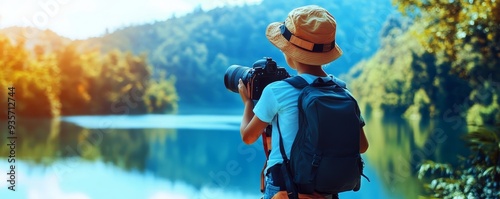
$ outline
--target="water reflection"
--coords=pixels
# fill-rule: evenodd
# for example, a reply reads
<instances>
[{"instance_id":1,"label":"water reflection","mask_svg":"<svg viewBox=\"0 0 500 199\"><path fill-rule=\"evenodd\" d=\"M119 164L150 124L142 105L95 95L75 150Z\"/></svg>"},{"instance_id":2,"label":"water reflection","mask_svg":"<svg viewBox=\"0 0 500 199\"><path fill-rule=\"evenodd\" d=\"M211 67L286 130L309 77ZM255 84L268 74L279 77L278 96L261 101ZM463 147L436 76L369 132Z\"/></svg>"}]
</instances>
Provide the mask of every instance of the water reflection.
<instances>
[{"instance_id":1,"label":"water reflection","mask_svg":"<svg viewBox=\"0 0 500 199\"><path fill-rule=\"evenodd\" d=\"M15 198L188 198L259 198L260 172L265 161L261 140L252 145L244 145L237 130L241 116L179 116L145 115L143 116L108 116L72 117L61 120L26 120L18 121L18 148L17 152L20 189ZM452 129L446 122L413 122L395 118L367 118L366 132L371 146L365 157L367 163L366 174L371 178L372 182L363 181L361 192L342 193L340 198L417 198L421 192L420 185L415 177L416 168L423 159L433 159L439 161L455 161L456 157L448 155L464 149L457 135L463 128ZM6 159L0 158L0 170L3 174L8 167ZM35 196L44 189L51 189L57 197L49 195ZM0 182L0 195L11 194L6 188L5 182ZM9 152L6 147L0 147L0 157L7 157ZM5 122L1 122L0 128L5 128ZM2 132L2 137L7 137L6 132Z\"/></svg>"},{"instance_id":2,"label":"water reflection","mask_svg":"<svg viewBox=\"0 0 500 199\"><path fill-rule=\"evenodd\" d=\"M404 198L417 198L423 191L422 186L416 178L416 173L421 163L426 160L431 159L440 162L445 162L456 163L457 159L455 153L465 154L466 150L460 137L465 131L465 127L461 126L453 126L449 123L444 121L431 121L409 120L401 118L389 117L372 117L368 119L366 127L367 136L370 142L370 147L366 155L372 166L382 181L386 190L390 193L404 195Z\"/></svg>"},{"instance_id":3,"label":"water reflection","mask_svg":"<svg viewBox=\"0 0 500 199\"><path fill-rule=\"evenodd\" d=\"M19 180L17 192L7 191L0 181L0 195L2 198L15 199L22 199L26 198L35 199L86 199L115 198L136 199L140 198L151 199L170 199L223 198L240 198L245 199L258 198L258 195L224 190L205 187L198 189L188 183L182 182L175 182L158 178L151 174L147 174L136 172L125 171L116 167L116 166L97 161L93 162L71 159L63 159L55 162L50 166L44 167L36 166L30 163L24 161L18 162L19 170Z\"/></svg>"},{"instance_id":4,"label":"water reflection","mask_svg":"<svg viewBox=\"0 0 500 199\"><path fill-rule=\"evenodd\" d=\"M210 190L201 198L220 198L220 194L237 193L255 196L259 194L259 174L264 162L264 152L258 144L248 146L243 144L237 131L228 129L238 129L230 123L236 119L240 120L240 116L229 118L213 117L227 124L221 125L216 122L205 121L198 124L200 117L180 117L176 120L182 120L180 129L151 128L146 124L141 128L137 128L133 123L145 119L135 116L126 119L107 117L117 129L85 128L71 123L58 120L26 120L18 121L18 150L17 154L18 162L22 162L27 169L18 169L21 173L32 168L42 169L45 174L61 177L72 176L81 173L95 174L87 171L90 166L99 171L103 172L117 169L142 175L149 175L175 183L185 183L200 193L204 190ZM77 120L81 122L87 122L91 120L98 123L102 123L102 117L94 117ZM0 147L0 155L6 158L9 152L6 147ZM116 126L128 123L132 123L133 128L129 129ZM2 158L0 169L8 168L7 161ZM85 181L76 184L81 186L101 182ZM182 128L183 123L191 123L191 129ZM7 137L6 133L2 132L2 137ZM2 187L1 193L8 189ZM150 120L152 116L143 116Z\"/></svg>"}]
</instances>

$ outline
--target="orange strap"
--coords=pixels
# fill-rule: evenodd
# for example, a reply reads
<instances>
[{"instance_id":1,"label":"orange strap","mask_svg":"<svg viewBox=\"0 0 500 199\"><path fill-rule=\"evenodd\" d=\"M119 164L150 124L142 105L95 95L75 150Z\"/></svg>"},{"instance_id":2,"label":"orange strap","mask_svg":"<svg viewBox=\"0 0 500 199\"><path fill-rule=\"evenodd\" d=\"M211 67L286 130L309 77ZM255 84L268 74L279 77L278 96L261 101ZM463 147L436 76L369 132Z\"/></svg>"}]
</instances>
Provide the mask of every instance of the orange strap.
<instances>
[{"instance_id":1,"label":"orange strap","mask_svg":"<svg viewBox=\"0 0 500 199\"><path fill-rule=\"evenodd\" d=\"M264 130L261 136L262 136L264 152L266 157L266 161L265 162L262 170L261 171L261 184L260 189L261 193L264 193L265 189L265 177L264 173L265 169L267 166L267 161L269 157L269 153L268 138L266 134L267 127L266 130Z\"/></svg>"},{"instance_id":2,"label":"orange strap","mask_svg":"<svg viewBox=\"0 0 500 199\"><path fill-rule=\"evenodd\" d=\"M265 177L264 172L267 165L267 160L264 164L264 165L261 172L261 184L260 189L261 193L264 193L265 189Z\"/></svg>"}]
</instances>

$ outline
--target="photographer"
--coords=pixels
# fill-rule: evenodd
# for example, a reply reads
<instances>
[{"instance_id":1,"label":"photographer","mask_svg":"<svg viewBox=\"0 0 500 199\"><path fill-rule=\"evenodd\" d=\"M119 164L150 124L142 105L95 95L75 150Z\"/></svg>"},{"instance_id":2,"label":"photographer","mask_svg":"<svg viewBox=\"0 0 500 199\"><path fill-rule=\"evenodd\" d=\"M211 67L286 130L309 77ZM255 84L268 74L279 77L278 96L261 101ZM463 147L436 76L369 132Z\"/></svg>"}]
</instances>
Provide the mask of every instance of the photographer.
<instances>
[{"instance_id":1,"label":"photographer","mask_svg":"<svg viewBox=\"0 0 500 199\"><path fill-rule=\"evenodd\" d=\"M335 60L341 56L342 52L340 48L335 42L336 22L333 16L326 10L318 6L311 5L297 8L291 11L285 21L272 23L267 27L266 36L270 42L283 52L287 64L310 84L318 78L328 81L332 80L333 76L328 74L323 70L322 66ZM298 114L297 102L300 90L284 81L275 81L265 87L259 100L255 107L248 90L248 86L240 79L238 86L239 93L245 106L244 113L240 129L242 140L247 144L252 144L257 140L267 126L271 124L273 128L271 145L271 149L280 149L279 143L278 124L280 129L286 156L290 157L290 151L298 130ZM274 172L274 166L283 162L282 155L279 150L271 150L265 171L266 183L263 199L277 198L283 194L285 198L288 198L279 172ZM359 152L364 153L368 147L368 142L363 131L364 121L360 116ZM311 198L338 198L338 194L322 195L315 193L306 197ZM300 194L300 199L307 195Z\"/></svg>"}]
</instances>

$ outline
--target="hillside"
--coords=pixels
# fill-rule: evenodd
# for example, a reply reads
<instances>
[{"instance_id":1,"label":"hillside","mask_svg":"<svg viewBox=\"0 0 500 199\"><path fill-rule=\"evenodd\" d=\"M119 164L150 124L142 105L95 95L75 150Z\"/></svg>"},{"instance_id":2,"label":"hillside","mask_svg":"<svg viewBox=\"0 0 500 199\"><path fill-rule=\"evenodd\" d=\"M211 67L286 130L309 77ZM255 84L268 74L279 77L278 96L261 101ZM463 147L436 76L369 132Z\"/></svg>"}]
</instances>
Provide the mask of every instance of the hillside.
<instances>
[{"instance_id":1,"label":"hillside","mask_svg":"<svg viewBox=\"0 0 500 199\"><path fill-rule=\"evenodd\" d=\"M141 25L128 26L102 36L83 40L72 40L59 36L48 30L43 31L34 29L18 28L0 29L0 33L5 35L15 44L22 41L27 52L42 55L53 52L62 56L67 50L68 56L86 63L76 65L93 69L70 69L66 66L59 68L70 73L62 75L64 79L76 81L68 85L84 87L85 92L78 94L82 99L91 93L97 94L101 91L96 87L92 88L90 84L82 84L72 77L76 71L87 71L90 79L97 85L115 84L126 85L122 83L105 83L109 78L100 82L92 71L106 65L111 72L106 75L121 74L120 67L89 60L89 58L113 56L124 56L125 60L137 57L148 66L151 77L159 81L175 82L175 88L180 109L191 109L201 107L224 108L239 107L241 103L238 95L227 90L223 83L224 71L232 64L250 66L255 61L265 56L274 58L278 64L287 68L291 74L295 72L286 66L281 52L269 43L265 37L265 29L269 23L284 20L291 9L311 3L305 0L290 2L283 0L272 1L267 0L258 5L249 5L237 7L223 7L207 11L197 10L187 15ZM379 47L380 31L387 17L396 10L388 0L371 1L353 0L333 3L317 2L335 16L338 24L337 41L344 51L344 55L326 68L327 72L337 75L345 73L356 63L373 55ZM82 114L86 108L76 105L80 103L89 103L89 99L67 104L61 114ZM122 95L111 95L103 99L98 96L94 99L105 100L108 108ZM60 91L69 97L76 89L67 89ZM153 92L172 92L161 90L160 86ZM58 60L68 64L71 59ZM120 55L130 52L132 55ZM135 77L140 80L146 77ZM364 6L358 6L361 2Z\"/></svg>"},{"instance_id":2,"label":"hillside","mask_svg":"<svg viewBox=\"0 0 500 199\"><path fill-rule=\"evenodd\" d=\"M266 0L262 4L238 7L227 7L206 11L198 10L185 16L138 26L127 27L106 35L80 42L83 46L96 47L105 52L117 48L123 50L129 50L136 54L146 53L155 70L159 71L164 70L176 77L176 85L180 98L180 106L219 106L223 107L239 105L239 96L226 90L223 84L223 76L226 68L233 64L249 66L255 61L265 56L273 57L280 65L285 66L282 54L265 39L265 29L270 22L281 21L285 19L289 11L296 7L311 3L305 0L292 2L281 0L274 1ZM379 47L379 32L388 15L395 11L389 0L371 1L354 0L352 1L339 1L335 3L317 2L320 6L327 8L336 18L338 22L337 41L344 51L343 56L326 69L333 74L345 73L357 62L372 55ZM366 6L358 6L361 2Z\"/></svg>"}]
</instances>

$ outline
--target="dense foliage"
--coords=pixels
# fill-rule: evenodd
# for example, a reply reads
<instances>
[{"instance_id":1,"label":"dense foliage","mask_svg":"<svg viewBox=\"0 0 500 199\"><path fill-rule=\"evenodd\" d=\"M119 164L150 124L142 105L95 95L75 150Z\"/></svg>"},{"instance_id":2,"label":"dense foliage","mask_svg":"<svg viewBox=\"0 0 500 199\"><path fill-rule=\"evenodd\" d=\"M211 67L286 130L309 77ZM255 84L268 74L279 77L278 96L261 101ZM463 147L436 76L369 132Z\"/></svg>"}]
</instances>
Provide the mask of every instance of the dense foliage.
<instances>
[{"instance_id":1,"label":"dense foliage","mask_svg":"<svg viewBox=\"0 0 500 199\"><path fill-rule=\"evenodd\" d=\"M452 130L444 133L447 138L462 133L461 127L467 125L492 125L500 121L500 91L499 44L498 25L500 1L394 1L408 17L397 16L388 20L382 31L381 48L373 57L356 65L345 77L351 83L350 88L367 115L402 115L411 122L435 119L442 121ZM422 176L427 171L444 171L441 176L433 176L428 185L430 195L441 198L496 198L499 193L498 130L478 130L466 135L466 141L470 143L473 155L454 168L449 164L430 162L420 167ZM414 162L418 169L420 162ZM426 139L432 141L432 135ZM412 150L410 157L415 154Z\"/></svg>"},{"instance_id":2,"label":"dense foliage","mask_svg":"<svg viewBox=\"0 0 500 199\"><path fill-rule=\"evenodd\" d=\"M498 198L500 192L500 122L495 129L490 129L482 127L464 136L465 141L467 142L468 146L472 153L469 157L462 158L460 166L454 167L449 164L436 163L431 161L426 162L420 167L419 178L427 180L426 188L430 196L441 198L480 198L489 199ZM429 176L434 178L428 179Z\"/></svg>"},{"instance_id":3,"label":"dense foliage","mask_svg":"<svg viewBox=\"0 0 500 199\"><path fill-rule=\"evenodd\" d=\"M177 107L177 96L173 77L159 80L151 80L151 67L147 62L146 56L138 56L116 50L105 53L95 50L79 48L79 46L48 31L37 33L54 42L50 43L38 43L32 40L27 40L21 35L24 31L17 29L12 29L10 33L0 33L0 86L2 90L0 101L7 105L8 87L15 87L16 115L26 117L52 117L63 115L112 114L120 114L158 112L174 112ZM5 116L6 112L0 114ZM16 35L16 38L9 35ZM13 32L20 34L11 34Z\"/></svg>"},{"instance_id":4,"label":"dense foliage","mask_svg":"<svg viewBox=\"0 0 500 199\"><path fill-rule=\"evenodd\" d=\"M435 54L442 54L446 61L452 62L452 72L459 75L470 79L476 83L481 83L478 78L482 77L486 77L491 74L497 75L500 69L498 68L500 57L500 15L500 2L493 0L485 0L481 1L473 0L456 0L452 1L432 0L427 1L413 0L394 0L400 11L413 16L416 20L425 25L417 31L420 35L420 39L428 51ZM496 80L500 77L495 76Z\"/></svg>"},{"instance_id":5,"label":"dense foliage","mask_svg":"<svg viewBox=\"0 0 500 199\"><path fill-rule=\"evenodd\" d=\"M417 26L410 21L395 17L388 20L382 32L383 37L380 50L370 59L359 63L344 77L350 83L349 88L358 98L358 102L367 115L375 114L398 115L404 115L410 118L419 118L440 117L448 110L453 110L454 106L463 102L468 95L470 89L467 82L448 72L450 66L448 62L440 62L438 57L426 52L420 43L415 40L411 30Z\"/></svg>"},{"instance_id":6,"label":"dense foliage","mask_svg":"<svg viewBox=\"0 0 500 199\"><path fill-rule=\"evenodd\" d=\"M442 114L444 118L453 113L462 117L466 114L467 123L474 125L483 125L487 126L496 124L496 128L490 129L483 127L466 134L465 139L473 154L462 160L461 164L454 168L448 164L437 163L430 161L420 167L419 177L421 178L430 171L434 178L427 185L428 191L432 197L447 198L497 198L500 194L500 143L499 139L500 131L500 112L499 108L500 100L499 69L500 59L500 2L494 0L478 1L459 0L455 1L441 1L437 0L425 1L395 1L402 12L413 17L420 27L415 28L413 32L419 39L421 44L429 54L441 63L447 63L447 68L437 67L451 75L459 77L466 83L466 89L460 92L466 95L461 103L456 103Z\"/></svg>"},{"instance_id":7,"label":"dense foliage","mask_svg":"<svg viewBox=\"0 0 500 199\"><path fill-rule=\"evenodd\" d=\"M468 102L463 103L464 107L471 106L468 110L468 122L478 124L493 124L500 119L499 105L500 101L500 67L500 17L500 2L495 0L477 1L462 0L450 1L433 1L395 1L401 11L414 17L417 22L424 25L415 31L426 51L438 56L444 61L450 63L450 74L456 75L466 80L471 88L470 92L466 92L469 96Z\"/></svg>"},{"instance_id":8,"label":"dense foliage","mask_svg":"<svg viewBox=\"0 0 500 199\"><path fill-rule=\"evenodd\" d=\"M461 118L466 118L468 123L480 124L493 124L500 119L499 103L500 82L500 68L498 68L500 58L499 47L498 23L490 23L498 18L498 2L485 3L453 1L446 3L431 1L420 3L416 1L402 1L398 3L401 10L413 10L417 17L405 19L401 17L396 17L389 19L382 31L383 37L380 50L370 59L360 63L351 70L347 78L352 80L351 87L356 95L360 97L360 103L370 112L404 115L410 118L428 117L442 119L458 123ZM445 23L446 19L457 13L461 13L460 23ZM441 34L455 31L458 27L463 34L448 34L443 38ZM464 20L468 16L481 16L476 20ZM462 6L458 12L454 6L458 5ZM467 27L461 21L467 21Z\"/></svg>"}]
</instances>

